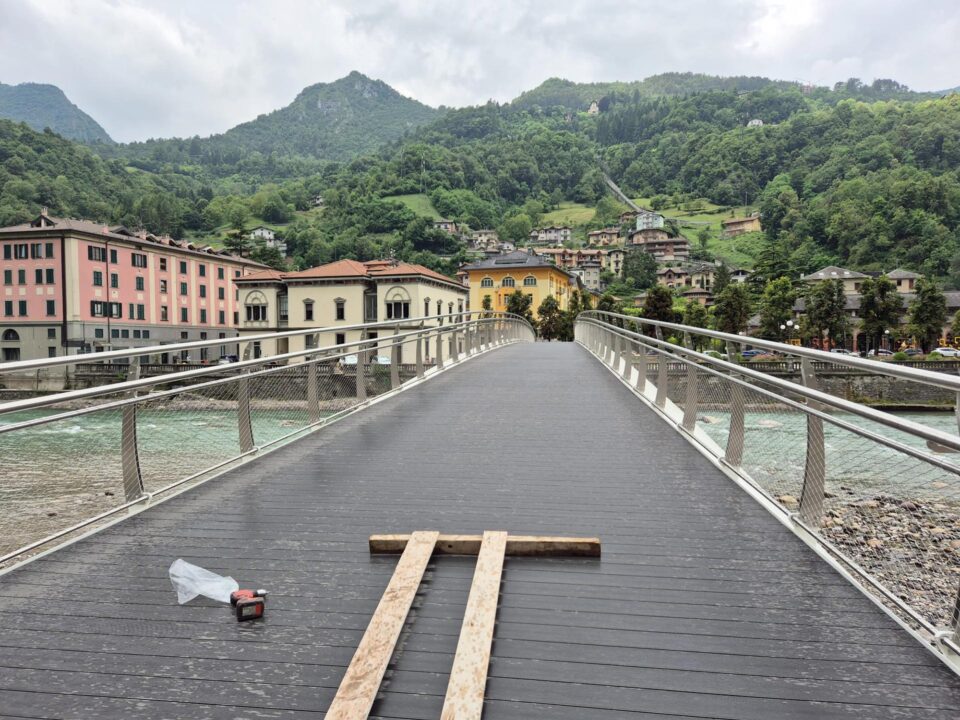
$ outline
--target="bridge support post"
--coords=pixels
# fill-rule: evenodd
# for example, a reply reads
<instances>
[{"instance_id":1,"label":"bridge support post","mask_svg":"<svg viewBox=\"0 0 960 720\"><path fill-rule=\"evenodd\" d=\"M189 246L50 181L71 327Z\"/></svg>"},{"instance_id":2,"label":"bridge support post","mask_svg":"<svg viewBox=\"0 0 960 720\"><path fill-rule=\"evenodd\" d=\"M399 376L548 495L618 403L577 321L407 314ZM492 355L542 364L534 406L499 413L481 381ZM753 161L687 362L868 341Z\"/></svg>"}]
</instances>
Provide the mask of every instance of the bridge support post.
<instances>
[{"instance_id":1,"label":"bridge support post","mask_svg":"<svg viewBox=\"0 0 960 720\"><path fill-rule=\"evenodd\" d=\"M743 386L732 382L730 401L730 425L724 459L727 464L733 467L738 467L742 465L745 431L745 398Z\"/></svg>"},{"instance_id":2,"label":"bridge support post","mask_svg":"<svg viewBox=\"0 0 960 720\"><path fill-rule=\"evenodd\" d=\"M252 426L252 422L250 404L250 396L249 377L245 374L237 380L237 400L239 441L241 453L248 453L254 449L254 436Z\"/></svg>"},{"instance_id":3,"label":"bridge support post","mask_svg":"<svg viewBox=\"0 0 960 720\"><path fill-rule=\"evenodd\" d=\"M400 360L400 344L396 337L399 333L399 324L395 329L394 333L395 337L392 343L391 350L391 365L390 369L391 379L391 389L396 389L401 385L399 368Z\"/></svg>"},{"instance_id":4,"label":"bridge support post","mask_svg":"<svg viewBox=\"0 0 960 720\"><path fill-rule=\"evenodd\" d=\"M687 367L687 382L684 412L682 423L682 427L691 433L695 428L698 411L698 376L696 363L689 359L686 361Z\"/></svg>"},{"instance_id":5,"label":"bridge support post","mask_svg":"<svg viewBox=\"0 0 960 720\"><path fill-rule=\"evenodd\" d=\"M645 393L647 377L647 363L646 348L644 344L640 342L637 349L638 350L637 363L638 377L636 383L636 388L641 394Z\"/></svg>"},{"instance_id":6,"label":"bridge support post","mask_svg":"<svg viewBox=\"0 0 960 720\"><path fill-rule=\"evenodd\" d=\"M137 404L123 405L121 417L121 466L125 499L128 503L144 495L144 491L138 450L137 433ZM133 364L127 376L128 381L138 380L140 376L140 363L138 358Z\"/></svg>"},{"instance_id":7,"label":"bridge support post","mask_svg":"<svg viewBox=\"0 0 960 720\"><path fill-rule=\"evenodd\" d=\"M621 336L621 356L622 362L621 377L629 381L632 367L632 358L633 354L632 350L633 346L633 342L629 337Z\"/></svg>"},{"instance_id":8,"label":"bridge support post","mask_svg":"<svg viewBox=\"0 0 960 720\"><path fill-rule=\"evenodd\" d=\"M366 346L362 342L357 347L357 351L356 355L357 359L355 378L355 394L358 402L362 402L366 400L366 386L365 367L367 356ZM366 332L361 330L361 341L366 340Z\"/></svg>"},{"instance_id":9,"label":"bridge support post","mask_svg":"<svg viewBox=\"0 0 960 720\"><path fill-rule=\"evenodd\" d=\"M822 517L825 487L825 448L823 422L821 418L807 414L807 432L806 455L803 486L801 496L799 513L801 520L818 529ZM812 364L806 357L801 360L801 376L803 384L810 389L817 389L817 383Z\"/></svg>"},{"instance_id":10,"label":"bridge support post","mask_svg":"<svg viewBox=\"0 0 960 720\"><path fill-rule=\"evenodd\" d=\"M449 344L449 357L452 363L457 362L459 355L458 351L459 333L456 329L450 331Z\"/></svg>"},{"instance_id":11,"label":"bridge support post","mask_svg":"<svg viewBox=\"0 0 960 720\"><path fill-rule=\"evenodd\" d=\"M658 368L655 404L663 409L666 405L668 386L668 378L667 355L663 352L658 350L657 359ZM660 327L657 325L655 329L657 340L662 341L663 337Z\"/></svg>"},{"instance_id":12,"label":"bridge support post","mask_svg":"<svg viewBox=\"0 0 960 720\"><path fill-rule=\"evenodd\" d=\"M422 333L418 333L416 337L416 348L415 353L416 375L418 379L422 379L424 375L423 338ZM423 326L421 322L421 331Z\"/></svg>"},{"instance_id":13,"label":"bridge support post","mask_svg":"<svg viewBox=\"0 0 960 720\"><path fill-rule=\"evenodd\" d=\"M311 356L305 356L307 376L307 386L306 390L309 421L312 425L320 421L318 381L318 360Z\"/></svg>"}]
</instances>

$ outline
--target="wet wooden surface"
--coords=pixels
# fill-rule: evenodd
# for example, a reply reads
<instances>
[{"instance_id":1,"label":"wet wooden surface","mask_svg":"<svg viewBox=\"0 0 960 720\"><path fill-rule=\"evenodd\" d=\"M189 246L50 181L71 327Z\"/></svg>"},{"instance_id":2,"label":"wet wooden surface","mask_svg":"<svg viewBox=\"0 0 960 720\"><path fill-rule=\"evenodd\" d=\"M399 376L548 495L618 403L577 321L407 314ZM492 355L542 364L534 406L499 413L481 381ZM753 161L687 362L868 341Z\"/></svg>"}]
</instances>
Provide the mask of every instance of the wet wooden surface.
<instances>
[{"instance_id":1,"label":"wet wooden surface","mask_svg":"<svg viewBox=\"0 0 960 720\"><path fill-rule=\"evenodd\" d=\"M890 718L953 719L960 716L960 681L670 430L588 354L572 344L516 345L489 353L0 580L0 716L7 718L224 718L323 718L399 560L396 556L369 554L368 537L374 533L406 534L425 528L464 535L499 528L517 534L601 537L603 558L506 557L484 708L485 720L655 718ZM374 718L439 719L477 558L437 555L428 566L373 709ZM166 570L177 556L271 592L264 621L236 623L228 606L201 600L179 607Z\"/></svg>"}]
</instances>

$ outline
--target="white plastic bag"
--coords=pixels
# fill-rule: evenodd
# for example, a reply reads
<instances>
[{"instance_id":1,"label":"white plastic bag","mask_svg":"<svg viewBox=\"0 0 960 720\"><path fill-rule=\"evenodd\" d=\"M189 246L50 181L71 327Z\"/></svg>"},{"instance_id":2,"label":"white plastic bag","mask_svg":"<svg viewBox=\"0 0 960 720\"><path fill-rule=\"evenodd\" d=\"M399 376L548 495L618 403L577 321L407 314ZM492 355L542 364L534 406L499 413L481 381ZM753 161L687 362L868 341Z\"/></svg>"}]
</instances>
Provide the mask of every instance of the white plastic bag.
<instances>
[{"instance_id":1,"label":"white plastic bag","mask_svg":"<svg viewBox=\"0 0 960 720\"><path fill-rule=\"evenodd\" d=\"M170 579L177 592L179 604L183 604L200 595L225 603L230 602L230 595L240 587L232 577L224 577L187 562L182 559L176 559L169 568Z\"/></svg>"}]
</instances>

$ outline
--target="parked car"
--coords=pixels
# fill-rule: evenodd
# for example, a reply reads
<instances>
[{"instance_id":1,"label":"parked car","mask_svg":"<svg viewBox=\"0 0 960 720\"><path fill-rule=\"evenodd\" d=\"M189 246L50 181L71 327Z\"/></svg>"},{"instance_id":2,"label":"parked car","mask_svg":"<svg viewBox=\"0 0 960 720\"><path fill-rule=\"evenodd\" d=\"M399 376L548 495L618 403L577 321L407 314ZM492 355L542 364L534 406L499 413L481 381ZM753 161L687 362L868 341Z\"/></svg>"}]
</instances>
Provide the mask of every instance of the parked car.
<instances>
[{"instance_id":1,"label":"parked car","mask_svg":"<svg viewBox=\"0 0 960 720\"><path fill-rule=\"evenodd\" d=\"M846 349L842 348L834 348L830 350L830 353L837 354L845 355L856 356L856 353Z\"/></svg>"},{"instance_id":2,"label":"parked car","mask_svg":"<svg viewBox=\"0 0 960 720\"><path fill-rule=\"evenodd\" d=\"M376 356L371 358L370 359L370 364L383 365L391 365L391 358L388 356ZM341 364L353 366L357 364L358 358L356 354L350 354L340 359Z\"/></svg>"},{"instance_id":3,"label":"parked car","mask_svg":"<svg viewBox=\"0 0 960 720\"><path fill-rule=\"evenodd\" d=\"M767 351L759 349L754 348L752 349L744 350L740 355L745 359L752 359L758 356L768 354Z\"/></svg>"},{"instance_id":4,"label":"parked car","mask_svg":"<svg viewBox=\"0 0 960 720\"><path fill-rule=\"evenodd\" d=\"M232 363L239 362L239 357L236 355L226 355L220 357L217 362L218 365L223 365Z\"/></svg>"},{"instance_id":5,"label":"parked car","mask_svg":"<svg viewBox=\"0 0 960 720\"><path fill-rule=\"evenodd\" d=\"M955 348L951 347L939 347L932 351L939 354L944 357L953 358L960 357L960 351Z\"/></svg>"},{"instance_id":6,"label":"parked car","mask_svg":"<svg viewBox=\"0 0 960 720\"><path fill-rule=\"evenodd\" d=\"M892 351L884 349L872 349L867 353L867 357L888 357L894 354Z\"/></svg>"},{"instance_id":7,"label":"parked car","mask_svg":"<svg viewBox=\"0 0 960 720\"><path fill-rule=\"evenodd\" d=\"M920 356L924 354L921 350L914 348L908 348L907 350L903 351L906 355L911 357Z\"/></svg>"}]
</instances>

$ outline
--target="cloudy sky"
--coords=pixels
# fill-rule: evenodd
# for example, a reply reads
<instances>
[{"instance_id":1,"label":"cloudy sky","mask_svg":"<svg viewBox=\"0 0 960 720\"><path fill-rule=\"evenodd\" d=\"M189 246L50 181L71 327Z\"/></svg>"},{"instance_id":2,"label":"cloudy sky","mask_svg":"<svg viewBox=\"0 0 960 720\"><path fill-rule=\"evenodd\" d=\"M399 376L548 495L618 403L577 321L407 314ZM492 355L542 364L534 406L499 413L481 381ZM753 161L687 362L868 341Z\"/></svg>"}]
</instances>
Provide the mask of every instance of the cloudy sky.
<instances>
[{"instance_id":1,"label":"cloudy sky","mask_svg":"<svg viewBox=\"0 0 960 720\"><path fill-rule=\"evenodd\" d=\"M430 105L459 106L493 100L505 101L555 75L579 81L632 80L667 71L757 75L829 85L847 77L891 77L921 91L960 86L960 1L951 0L419 0L0 0L0 83L43 82L58 85L118 141L215 133L289 103L304 86L338 79L354 68Z\"/></svg>"}]
</instances>

